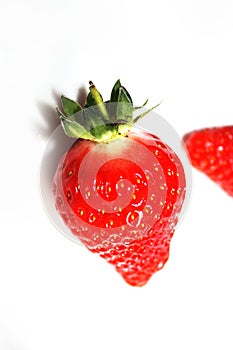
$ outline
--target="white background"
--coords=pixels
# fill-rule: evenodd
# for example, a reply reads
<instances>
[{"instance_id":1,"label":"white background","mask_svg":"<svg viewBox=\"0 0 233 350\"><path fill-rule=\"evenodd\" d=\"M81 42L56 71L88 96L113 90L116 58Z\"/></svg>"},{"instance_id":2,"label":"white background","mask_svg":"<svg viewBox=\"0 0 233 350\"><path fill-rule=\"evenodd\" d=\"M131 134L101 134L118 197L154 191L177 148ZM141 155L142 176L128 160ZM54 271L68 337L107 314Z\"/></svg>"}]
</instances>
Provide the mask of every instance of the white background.
<instances>
[{"instance_id":1,"label":"white background","mask_svg":"<svg viewBox=\"0 0 233 350\"><path fill-rule=\"evenodd\" d=\"M216 349L233 350L232 253L232 222L233 200L202 174L193 170L193 193L189 208L173 239L169 261L162 271L156 274L144 288L129 287L108 263L61 235L50 222L42 206L39 188L40 163L48 138L57 125L54 108L61 93L76 99L79 87L87 87L91 78L107 99L114 81L120 77L138 105L148 97L150 106L164 99L158 111L181 135L195 128L232 123L233 113L232 93L233 83L233 2L229 0L126 1L24 0L1 1L0 22L0 39L1 129L0 133L1 169L0 216L0 350L123 349L171 350Z\"/></svg>"}]
</instances>

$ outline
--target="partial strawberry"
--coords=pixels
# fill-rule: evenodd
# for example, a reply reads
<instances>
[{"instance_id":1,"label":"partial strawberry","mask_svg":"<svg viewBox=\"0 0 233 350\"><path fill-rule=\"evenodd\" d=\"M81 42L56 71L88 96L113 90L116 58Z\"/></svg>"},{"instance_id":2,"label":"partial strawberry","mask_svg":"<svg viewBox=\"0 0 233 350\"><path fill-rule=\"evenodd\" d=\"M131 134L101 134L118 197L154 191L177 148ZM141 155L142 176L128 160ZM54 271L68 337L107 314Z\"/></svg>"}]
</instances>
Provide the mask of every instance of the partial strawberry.
<instances>
[{"instance_id":1,"label":"partial strawberry","mask_svg":"<svg viewBox=\"0 0 233 350\"><path fill-rule=\"evenodd\" d=\"M103 103L102 97L91 82L90 91L84 109L69 99L62 97L64 113L58 110L64 130L66 134L77 139L71 148L61 159L56 172L53 185L57 210L72 233L91 251L98 254L116 267L127 283L134 286L144 286L155 272L162 268L168 259L170 243L184 201L186 184L184 171L181 161L172 149L156 136L135 127L135 123L146 114L146 112L133 119L133 104L130 95L118 80L112 90L110 101Z\"/></svg>"},{"instance_id":2,"label":"partial strawberry","mask_svg":"<svg viewBox=\"0 0 233 350\"><path fill-rule=\"evenodd\" d=\"M193 166L205 174L231 196L233 196L233 126L222 126L224 127L203 128L205 129L196 130L185 135L184 140L185 144L190 156L191 161Z\"/></svg>"}]
</instances>

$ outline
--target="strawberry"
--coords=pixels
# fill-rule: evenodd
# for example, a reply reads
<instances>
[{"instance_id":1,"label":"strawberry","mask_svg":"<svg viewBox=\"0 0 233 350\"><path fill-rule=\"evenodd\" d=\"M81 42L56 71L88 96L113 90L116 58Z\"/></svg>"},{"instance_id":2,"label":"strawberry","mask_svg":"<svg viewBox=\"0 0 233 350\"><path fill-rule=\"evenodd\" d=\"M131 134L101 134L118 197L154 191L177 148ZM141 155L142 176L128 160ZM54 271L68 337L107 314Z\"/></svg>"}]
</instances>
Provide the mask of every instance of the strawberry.
<instances>
[{"instance_id":1,"label":"strawberry","mask_svg":"<svg viewBox=\"0 0 233 350\"><path fill-rule=\"evenodd\" d=\"M221 127L216 127L200 129L189 133L184 136L184 141L190 157L193 166L205 174L231 196L233 196L233 126L225 126Z\"/></svg>"},{"instance_id":2,"label":"strawberry","mask_svg":"<svg viewBox=\"0 0 233 350\"><path fill-rule=\"evenodd\" d=\"M133 286L144 286L152 275L163 267L168 259L170 242L175 229L185 196L185 174L181 161L172 149L156 136L135 127L135 123L149 111L143 113L137 117L133 118L134 107L130 95L118 80L113 87L110 100L104 103L102 97L94 85L90 81L90 91L86 100L86 104L83 109L75 102L63 96L61 97L64 113L57 109L64 130L67 135L76 139L73 145L61 159L59 163L54 177L53 186L56 208L70 230L90 251L98 254L112 264L125 280L129 284Z\"/></svg>"}]
</instances>

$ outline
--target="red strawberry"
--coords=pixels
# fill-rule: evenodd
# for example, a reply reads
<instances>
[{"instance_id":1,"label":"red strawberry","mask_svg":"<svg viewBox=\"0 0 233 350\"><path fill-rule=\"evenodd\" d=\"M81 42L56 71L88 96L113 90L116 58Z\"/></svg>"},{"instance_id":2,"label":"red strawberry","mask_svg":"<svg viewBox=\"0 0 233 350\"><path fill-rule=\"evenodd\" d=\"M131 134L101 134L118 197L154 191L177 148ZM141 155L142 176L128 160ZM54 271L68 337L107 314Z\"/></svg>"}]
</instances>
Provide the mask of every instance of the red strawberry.
<instances>
[{"instance_id":1,"label":"red strawberry","mask_svg":"<svg viewBox=\"0 0 233 350\"><path fill-rule=\"evenodd\" d=\"M222 127L205 128L203 129L194 131L184 136L184 141L190 156L191 160L193 166L207 175L211 179L220 185L222 189L226 191L231 196L233 196L233 126L224 126Z\"/></svg>"},{"instance_id":2,"label":"red strawberry","mask_svg":"<svg viewBox=\"0 0 233 350\"><path fill-rule=\"evenodd\" d=\"M145 113L133 120L133 106L131 98L118 79L113 88L110 101L104 104L101 96L92 83L84 110L73 101L62 97L63 106L65 114L58 110L64 130L68 135L78 138L73 145L60 161L54 179L54 191L57 209L66 224L75 236L91 251L97 253L115 266L117 270L130 285L137 286L143 286L155 272L162 268L168 259L169 255L169 246L185 196L185 176L183 167L181 162L175 153L157 137L134 127L134 123L142 117Z\"/></svg>"}]
</instances>

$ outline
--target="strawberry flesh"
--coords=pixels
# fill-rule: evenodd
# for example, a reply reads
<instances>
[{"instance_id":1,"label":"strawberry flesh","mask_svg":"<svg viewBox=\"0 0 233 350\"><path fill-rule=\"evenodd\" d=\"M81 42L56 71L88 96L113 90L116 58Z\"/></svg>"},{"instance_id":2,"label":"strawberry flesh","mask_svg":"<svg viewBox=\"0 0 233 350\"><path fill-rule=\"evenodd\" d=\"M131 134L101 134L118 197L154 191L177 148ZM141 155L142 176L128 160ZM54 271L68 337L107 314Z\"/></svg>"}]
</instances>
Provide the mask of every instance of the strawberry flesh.
<instances>
[{"instance_id":1,"label":"strawberry flesh","mask_svg":"<svg viewBox=\"0 0 233 350\"><path fill-rule=\"evenodd\" d=\"M208 176L212 180L218 184L228 195L233 196L233 126L224 126L222 127L205 128L203 129L194 131L189 133L184 136L184 141L190 157L193 166Z\"/></svg>"}]
</instances>

